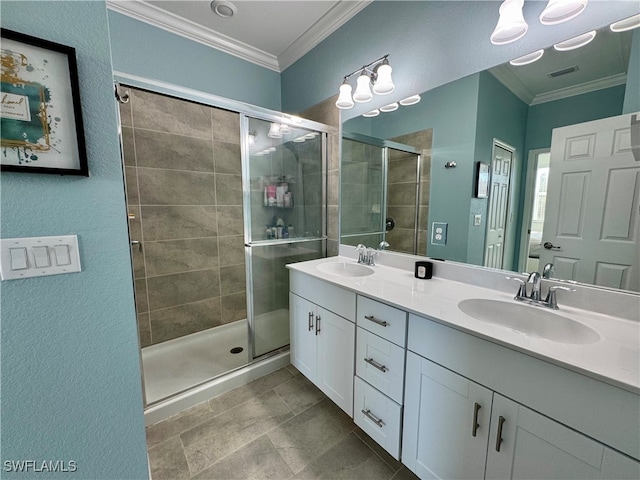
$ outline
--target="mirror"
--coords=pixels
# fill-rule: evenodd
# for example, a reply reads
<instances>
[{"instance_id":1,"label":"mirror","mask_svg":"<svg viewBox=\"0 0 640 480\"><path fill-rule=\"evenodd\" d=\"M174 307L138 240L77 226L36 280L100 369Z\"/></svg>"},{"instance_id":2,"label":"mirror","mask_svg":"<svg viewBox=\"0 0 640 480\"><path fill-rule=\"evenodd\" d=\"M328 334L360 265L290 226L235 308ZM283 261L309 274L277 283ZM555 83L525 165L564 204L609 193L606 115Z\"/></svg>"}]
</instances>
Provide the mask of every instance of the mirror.
<instances>
[{"instance_id":1,"label":"mirror","mask_svg":"<svg viewBox=\"0 0 640 480\"><path fill-rule=\"evenodd\" d=\"M377 246L386 241L392 250L510 271L540 271L548 261L555 266L550 277L627 290L639 291L638 268L638 192L640 188L640 159L631 159L615 190L624 185L631 193L593 203L578 201L568 192L586 196L586 177L566 176L558 183L554 159L549 162L553 129L622 115L626 96L637 96L638 72L626 76L633 42L634 56L640 47L640 29L615 33L604 27L590 44L576 50L560 52L548 47L539 61L524 66L501 65L423 93L420 103L370 118L357 117L344 122L341 177L341 244ZM584 254L573 251L572 240L594 210L602 211L598 229L609 228L628 252L607 263L596 263L587 276L577 274L574 260ZM569 241L558 243L558 235L543 227L550 211L557 226L563 217L565 230L558 234ZM574 153L589 147L588 142L573 142ZM631 153L628 127L624 139L627 152ZM560 197L546 186L561 188ZM605 183L603 189L612 189L613 182ZM593 180L604 176L594 171Z\"/></svg>"}]
</instances>

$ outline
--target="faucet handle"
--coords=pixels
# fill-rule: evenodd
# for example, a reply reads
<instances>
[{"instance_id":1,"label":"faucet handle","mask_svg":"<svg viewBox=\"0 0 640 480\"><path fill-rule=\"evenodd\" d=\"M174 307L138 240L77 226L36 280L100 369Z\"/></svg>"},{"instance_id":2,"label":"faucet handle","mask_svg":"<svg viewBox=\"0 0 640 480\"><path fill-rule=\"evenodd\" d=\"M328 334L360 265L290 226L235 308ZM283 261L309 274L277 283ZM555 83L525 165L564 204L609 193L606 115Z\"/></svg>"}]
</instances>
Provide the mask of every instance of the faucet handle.
<instances>
[{"instance_id":1,"label":"faucet handle","mask_svg":"<svg viewBox=\"0 0 640 480\"><path fill-rule=\"evenodd\" d=\"M516 277L507 276L505 277L507 280L511 280L516 281L520 284L519 289L515 298L516 300L527 297L526 290L526 283L523 279Z\"/></svg>"},{"instance_id":2,"label":"faucet handle","mask_svg":"<svg viewBox=\"0 0 640 480\"><path fill-rule=\"evenodd\" d=\"M356 250L358 254L358 263L365 263L365 255L366 249L365 245L361 244L356 245Z\"/></svg>"},{"instance_id":3,"label":"faucet handle","mask_svg":"<svg viewBox=\"0 0 640 480\"><path fill-rule=\"evenodd\" d=\"M576 290L568 287L559 285L549 287L547 296L545 302L547 306L553 309L557 309L559 308L557 304L556 293L557 290L561 290L569 292L575 292Z\"/></svg>"},{"instance_id":4,"label":"faucet handle","mask_svg":"<svg viewBox=\"0 0 640 480\"><path fill-rule=\"evenodd\" d=\"M371 247L367 247L367 264L371 266L375 266L375 257L378 253L376 250Z\"/></svg>"}]
</instances>

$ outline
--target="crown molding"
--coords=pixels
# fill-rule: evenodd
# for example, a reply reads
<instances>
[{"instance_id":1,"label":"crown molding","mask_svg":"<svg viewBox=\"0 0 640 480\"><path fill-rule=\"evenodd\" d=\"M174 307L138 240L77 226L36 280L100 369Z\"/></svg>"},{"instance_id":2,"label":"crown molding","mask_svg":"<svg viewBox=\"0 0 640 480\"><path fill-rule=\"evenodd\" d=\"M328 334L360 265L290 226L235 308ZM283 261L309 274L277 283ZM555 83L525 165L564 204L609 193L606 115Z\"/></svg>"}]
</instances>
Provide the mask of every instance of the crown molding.
<instances>
[{"instance_id":1,"label":"crown molding","mask_svg":"<svg viewBox=\"0 0 640 480\"><path fill-rule=\"evenodd\" d=\"M351 0L340 0L336 5L329 10L326 14L286 48L278 57L279 68L283 71L290 66L329 36L374 1L372 0L363 0L355 2Z\"/></svg>"},{"instance_id":2,"label":"crown molding","mask_svg":"<svg viewBox=\"0 0 640 480\"><path fill-rule=\"evenodd\" d=\"M258 65L280 73L304 55L339 28L374 0L355 1L349 0L341 0L333 7L317 22L295 40L278 56L268 53L215 31L201 26L142 0L131 1L106 0L108 9L205 45Z\"/></svg>"},{"instance_id":3,"label":"crown molding","mask_svg":"<svg viewBox=\"0 0 640 480\"><path fill-rule=\"evenodd\" d=\"M533 100L530 105L535 105L553 101L573 96L587 93L624 84L626 84L627 76L626 72L618 74L577 85L560 89L542 94L536 96Z\"/></svg>"},{"instance_id":4,"label":"crown molding","mask_svg":"<svg viewBox=\"0 0 640 480\"><path fill-rule=\"evenodd\" d=\"M280 73L280 69L277 57L261 50L209 29L159 8L144 1L127 1L107 0L107 9L130 17L207 46L224 52L266 68Z\"/></svg>"},{"instance_id":5,"label":"crown molding","mask_svg":"<svg viewBox=\"0 0 640 480\"><path fill-rule=\"evenodd\" d=\"M489 72L499 81L515 95L528 105L535 99L535 95L522 82L509 68L506 64L505 64L492 68Z\"/></svg>"}]
</instances>

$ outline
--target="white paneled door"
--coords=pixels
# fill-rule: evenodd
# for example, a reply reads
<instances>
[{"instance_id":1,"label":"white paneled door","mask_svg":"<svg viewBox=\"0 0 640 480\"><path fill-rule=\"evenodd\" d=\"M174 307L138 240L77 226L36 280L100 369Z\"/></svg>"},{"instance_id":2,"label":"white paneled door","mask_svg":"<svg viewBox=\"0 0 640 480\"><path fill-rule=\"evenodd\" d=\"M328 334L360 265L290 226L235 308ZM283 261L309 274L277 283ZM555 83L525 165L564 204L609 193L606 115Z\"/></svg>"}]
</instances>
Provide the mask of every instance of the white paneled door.
<instances>
[{"instance_id":1,"label":"white paneled door","mask_svg":"<svg viewBox=\"0 0 640 480\"><path fill-rule=\"evenodd\" d=\"M640 289L640 281L638 240L640 219L639 199L640 185L640 162L634 159L631 144L631 115L624 115L555 129L552 136L550 172L540 264L551 262L555 265L555 277L609 287L636 291Z\"/></svg>"}]
</instances>

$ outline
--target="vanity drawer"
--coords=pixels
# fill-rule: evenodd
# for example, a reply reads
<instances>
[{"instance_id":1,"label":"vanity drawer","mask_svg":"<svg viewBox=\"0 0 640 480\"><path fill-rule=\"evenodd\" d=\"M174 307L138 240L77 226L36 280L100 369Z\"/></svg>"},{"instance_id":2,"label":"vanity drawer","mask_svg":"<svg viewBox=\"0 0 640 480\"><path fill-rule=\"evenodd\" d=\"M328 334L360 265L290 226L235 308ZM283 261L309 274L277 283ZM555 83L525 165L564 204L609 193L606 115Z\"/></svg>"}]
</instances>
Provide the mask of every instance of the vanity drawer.
<instances>
[{"instance_id":1,"label":"vanity drawer","mask_svg":"<svg viewBox=\"0 0 640 480\"><path fill-rule=\"evenodd\" d=\"M398 403L402 405L405 362L405 350L398 346L358 326L356 345L356 374L367 382Z\"/></svg>"},{"instance_id":2,"label":"vanity drawer","mask_svg":"<svg viewBox=\"0 0 640 480\"><path fill-rule=\"evenodd\" d=\"M356 323L363 328L396 344L405 347L406 341L407 313L401 310L362 296L357 296L357 319Z\"/></svg>"},{"instance_id":3,"label":"vanity drawer","mask_svg":"<svg viewBox=\"0 0 640 480\"><path fill-rule=\"evenodd\" d=\"M400 438L402 411L402 407L359 378L355 376L354 393L354 422L374 440L386 450L395 458L399 460L400 456Z\"/></svg>"}]
</instances>

